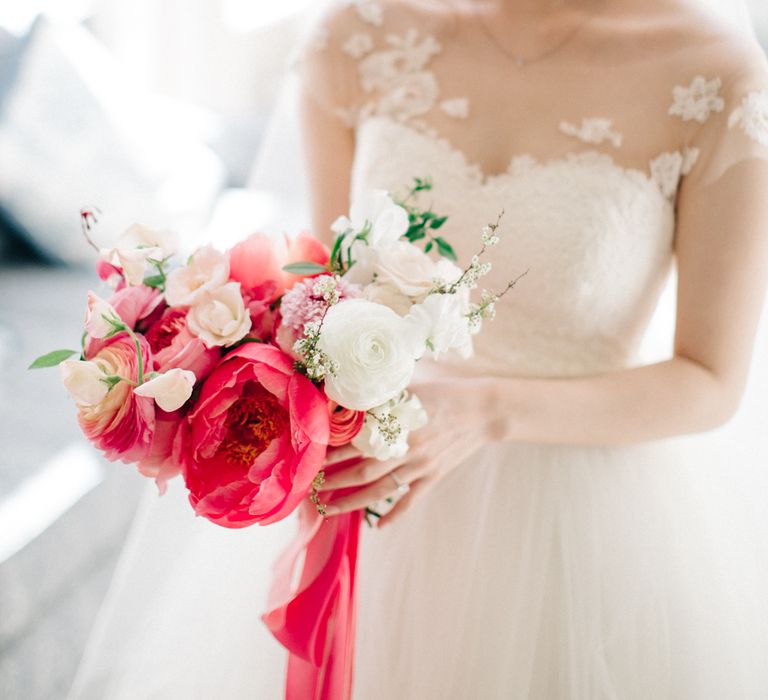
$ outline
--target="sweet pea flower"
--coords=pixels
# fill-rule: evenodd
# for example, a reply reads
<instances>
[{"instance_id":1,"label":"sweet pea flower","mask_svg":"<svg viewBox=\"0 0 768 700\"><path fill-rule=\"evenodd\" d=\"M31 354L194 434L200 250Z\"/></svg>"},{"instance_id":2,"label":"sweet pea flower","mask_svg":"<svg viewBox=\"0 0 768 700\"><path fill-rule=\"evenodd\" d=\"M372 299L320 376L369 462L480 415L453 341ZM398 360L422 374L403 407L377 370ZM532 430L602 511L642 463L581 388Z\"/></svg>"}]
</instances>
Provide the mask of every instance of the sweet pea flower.
<instances>
[{"instance_id":1,"label":"sweet pea flower","mask_svg":"<svg viewBox=\"0 0 768 700\"><path fill-rule=\"evenodd\" d=\"M107 263L121 269L126 282L130 285L142 285L149 259L160 261L174 254L178 246L178 237L173 232L154 230L140 224L132 224L117 240L114 248L101 250L101 257Z\"/></svg>"},{"instance_id":2,"label":"sweet pea flower","mask_svg":"<svg viewBox=\"0 0 768 700\"><path fill-rule=\"evenodd\" d=\"M59 366L62 379L65 387L78 404L92 406L100 403L109 392L109 384L105 381L106 376L103 370L95 361L65 360Z\"/></svg>"},{"instance_id":3,"label":"sweet pea flower","mask_svg":"<svg viewBox=\"0 0 768 700\"><path fill-rule=\"evenodd\" d=\"M188 370L174 368L153 378L134 389L134 393L140 396L153 398L159 407L166 412L172 412L180 408L190 398L196 379L195 374Z\"/></svg>"},{"instance_id":4,"label":"sweet pea flower","mask_svg":"<svg viewBox=\"0 0 768 700\"><path fill-rule=\"evenodd\" d=\"M198 249L192 256L188 264L169 273L166 280L165 295L168 305L174 307L195 305L208 293L216 290L228 282L230 273L230 265L228 256L218 251L211 246L207 245Z\"/></svg>"},{"instance_id":5,"label":"sweet pea flower","mask_svg":"<svg viewBox=\"0 0 768 700\"><path fill-rule=\"evenodd\" d=\"M125 326L113 306L90 290L87 299L87 306L85 322L85 327L88 334L93 338L102 339L106 338L113 334Z\"/></svg>"},{"instance_id":6,"label":"sweet pea flower","mask_svg":"<svg viewBox=\"0 0 768 700\"><path fill-rule=\"evenodd\" d=\"M366 246L372 249L387 248L395 243L407 232L409 225L409 217L405 209L394 202L386 190L372 189L363 192L357 196L351 207L349 217L339 217L330 227L338 235L350 230L342 244L342 252L345 259L349 250L354 260ZM365 241L355 240L355 235L364 230L366 226L371 226Z\"/></svg>"},{"instance_id":7,"label":"sweet pea flower","mask_svg":"<svg viewBox=\"0 0 768 700\"><path fill-rule=\"evenodd\" d=\"M187 323L190 331L201 339L208 347L232 345L246 336L251 327L251 317L246 309L240 290L240 284L236 282L230 282L208 293L194 306L190 309L187 319Z\"/></svg>"},{"instance_id":8,"label":"sweet pea flower","mask_svg":"<svg viewBox=\"0 0 768 700\"><path fill-rule=\"evenodd\" d=\"M472 334L467 314L469 310L469 300L467 290L463 289L454 294L430 294L423 302L413 305L405 318L414 337L418 339L422 352L428 348L436 359L449 350L454 350L463 358L470 358L473 352Z\"/></svg>"}]
</instances>

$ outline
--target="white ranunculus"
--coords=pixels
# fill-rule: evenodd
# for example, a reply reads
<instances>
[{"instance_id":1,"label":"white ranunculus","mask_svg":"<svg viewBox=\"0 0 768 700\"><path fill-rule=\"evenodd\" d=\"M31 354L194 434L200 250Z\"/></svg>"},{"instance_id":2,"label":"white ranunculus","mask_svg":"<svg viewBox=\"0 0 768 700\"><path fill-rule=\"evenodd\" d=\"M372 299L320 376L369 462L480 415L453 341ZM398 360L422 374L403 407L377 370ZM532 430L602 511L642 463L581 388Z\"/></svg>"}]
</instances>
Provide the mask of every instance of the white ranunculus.
<instances>
[{"instance_id":1,"label":"white ranunculus","mask_svg":"<svg viewBox=\"0 0 768 700\"><path fill-rule=\"evenodd\" d=\"M101 368L95 361L65 360L59 364L62 380L65 387L68 391L79 404L91 406L99 404L107 394L110 386L105 382L106 376Z\"/></svg>"},{"instance_id":2,"label":"white ranunculus","mask_svg":"<svg viewBox=\"0 0 768 700\"><path fill-rule=\"evenodd\" d=\"M152 398L162 410L169 412L179 409L191 396L196 379L195 375L192 371L174 368L159 375L135 388L134 393L140 396Z\"/></svg>"},{"instance_id":3,"label":"white ranunculus","mask_svg":"<svg viewBox=\"0 0 768 700\"><path fill-rule=\"evenodd\" d=\"M469 301L466 289L461 289L455 294L431 294L422 302L412 306L405 319L423 352L430 348L436 359L449 350L455 350L463 358L471 357L473 350L470 326L468 320Z\"/></svg>"},{"instance_id":4,"label":"white ranunculus","mask_svg":"<svg viewBox=\"0 0 768 700\"><path fill-rule=\"evenodd\" d=\"M167 303L171 306L193 306L209 292L216 290L228 282L230 269L228 256L208 245L200 248L192 255L188 264L171 272L167 278L165 288L165 295Z\"/></svg>"},{"instance_id":5,"label":"white ranunculus","mask_svg":"<svg viewBox=\"0 0 768 700\"><path fill-rule=\"evenodd\" d=\"M404 208L394 202L386 190L373 189L364 191L356 197L351 207L349 217L339 217L332 225L332 230L339 235L350 228L353 233L347 236L342 246L342 252L346 260L347 250L351 248L352 258L356 260L361 250L367 247L374 249L385 248L395 243L409 228L408 214ZM355 241L353 237L367 226L371 226L366 241Z\"/></svg>"},{"instance_id":6,"label":"white ranunculus","mask_svg":"<svg viewBox=\"0 0 768 700\"><path fill-rule=\"evenodd\" d=\"M178 247L178 237L174 232L154 230L139 224L134 224L118 237L114 248L101 250L101 256L105 261L121 268L127 283L134 286L142 284L149 259L160 261L174 254Z\"/></svg>"},{"instance_id":7,"label":"white ranunculus","mask_svg":"<svg viewBox=\"0 0 768 700\"><path fill-rule=\"evenodd\" d=\"M397 313L385 306L362 299L348 299L330 307L324 319L320 336L319 347L338 367L335 375L327 374L325 380L325 390L328 397L345 407L358 410L365 410L382 404L400 394L411 380L415 365L415 356L413 340L409 335L409 326Z\"/></svg>"},{"instance_id":8,"label":"white ranunculus","mask_svg":"<svg viewBox=\"0 0 768 700\"><path fill-rule=\"evenodd\" d=\"M87 306L85 320L85 327L88 334L93 338L101 339L113 334L116 329L122 322L114 308L106 301L90 290L87 297Z\"/></svg>"},{"instance_id":9,"label":"white ranunculus","mask_svg":"<svg viewBox=\"0 0 768 700\"><path fill-rule=\"evenodd\" d=\"M410 432L424 426L427 422L427 414L417 396L413 395L407 398L404 392L402 396L373 409L369 412L376 415L366 415L365 421L362 428L352 441L352 445L358 449L364 457L373 457L380 460L384 460L402 457L408 450L408 439ZM385 418L388 414L394 417L399 425L400 431L394 441L387 441L379 426L379 418Z\"/></svg>"},{"instance_id":10,"label":"white ranunculus","mask_svg":"<svg viewBox=\"0 0 768 700\"><path fill-rule=\"evenodd\" d=\"M251 327L251 318L245 307L240 288L240 284L236 282L230 282L216 289L209 291L192 306L187 317L188 328L195 335L201 338L207 347L222 346L229 346L246 336Z\"/></svg>"}]
</instances>

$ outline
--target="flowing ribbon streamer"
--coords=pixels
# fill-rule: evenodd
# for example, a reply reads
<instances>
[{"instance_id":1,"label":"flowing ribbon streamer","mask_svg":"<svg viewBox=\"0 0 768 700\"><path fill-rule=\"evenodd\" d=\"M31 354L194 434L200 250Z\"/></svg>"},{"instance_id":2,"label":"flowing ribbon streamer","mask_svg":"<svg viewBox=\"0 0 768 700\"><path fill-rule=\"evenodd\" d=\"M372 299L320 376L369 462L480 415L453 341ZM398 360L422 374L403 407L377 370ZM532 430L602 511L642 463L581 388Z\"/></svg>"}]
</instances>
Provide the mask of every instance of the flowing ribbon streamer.
<instances>
[{"instance_id":1,"label":"flowing ribbon streamer","mask_svg":"<svg viewBox=\"0 0 768 700\"><path fill-rule=\"evenodd\" d=\"M311 503L305 502L299 508L299 530L295 539L276 562L267 611L261 618L270 631L289 652L285 700L348 700L351 696L356 614L355 595L356 566L362 511L346 513L326 519L319 515Z\"/></svg>"}]
</instances>

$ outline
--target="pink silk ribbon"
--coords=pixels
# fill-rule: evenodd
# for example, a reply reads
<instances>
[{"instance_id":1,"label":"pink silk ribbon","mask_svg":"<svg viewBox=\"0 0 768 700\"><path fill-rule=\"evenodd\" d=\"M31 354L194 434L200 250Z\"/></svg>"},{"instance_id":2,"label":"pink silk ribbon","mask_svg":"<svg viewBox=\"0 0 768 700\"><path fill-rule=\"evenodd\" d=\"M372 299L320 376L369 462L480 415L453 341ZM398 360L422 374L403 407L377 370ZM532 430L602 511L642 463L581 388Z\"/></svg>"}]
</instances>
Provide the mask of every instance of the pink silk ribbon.
<instances>
[{"instance_id":1,"label":"pink silk ribbon","mask_svg":"<svg viewBox=\"0 0 768 700\"><path fill-rule=\"evenodd\" d=\"M351 696L355 639L356 606L355 593L356 566L362 511L346 513L326 519L319 515L311 503L304 501L299 509L299 528L296 538L276 562L267 611L261 618L270 631L289 652L285 700L348 700Z\"/></svg>"}]
</instances>

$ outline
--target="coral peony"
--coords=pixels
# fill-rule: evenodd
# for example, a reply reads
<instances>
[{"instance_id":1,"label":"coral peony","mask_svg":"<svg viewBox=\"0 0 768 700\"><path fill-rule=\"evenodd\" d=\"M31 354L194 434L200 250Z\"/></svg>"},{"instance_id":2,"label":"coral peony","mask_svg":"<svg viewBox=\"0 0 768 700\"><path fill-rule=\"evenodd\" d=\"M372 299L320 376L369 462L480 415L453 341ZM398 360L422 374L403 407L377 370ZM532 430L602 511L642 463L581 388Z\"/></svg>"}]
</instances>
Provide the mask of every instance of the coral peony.
<instances>
[{"instance_id":1,"label":"coral peony","mask_svg":"<svg viewBox=\"0 0 768 700\"><path fill-rule=\"evenodd\" d=\"M106 458L113 461L134 462L144 458L149 452L155 428L155 408L153 399L134 395L132 386L124 381L117 382L99 403L94 405L78 404L78 420L86 437L105 453ZM136 348L132 340L125 334L120 334L109 341L91 359L100 366L106 375L123 377L134 382L138 381L138 364ZM152 358L150 348L145 338L139 334L138 338L146 366Z\"/></svg>"},{"instance_id":2,"label":"coral peony","mask_svg":"<svg viewBox=\"0 0 768 700\"><path fill-rule=\"evenodd\" d=\"M181 439L176 442L175 452L181 464L191 503L197 513L220 525L233 528L244 527L254 523L267 524L285 518L307 496L313 480L323 465L329 438L329 418L327 400L312 382L294 370L293 361L276 347L262 344L247 344L230 353L202 385L196 408L182 425Z\"/></svg>"}]
</instances>

